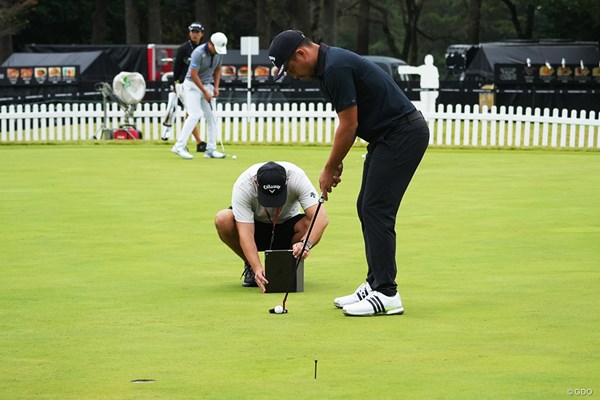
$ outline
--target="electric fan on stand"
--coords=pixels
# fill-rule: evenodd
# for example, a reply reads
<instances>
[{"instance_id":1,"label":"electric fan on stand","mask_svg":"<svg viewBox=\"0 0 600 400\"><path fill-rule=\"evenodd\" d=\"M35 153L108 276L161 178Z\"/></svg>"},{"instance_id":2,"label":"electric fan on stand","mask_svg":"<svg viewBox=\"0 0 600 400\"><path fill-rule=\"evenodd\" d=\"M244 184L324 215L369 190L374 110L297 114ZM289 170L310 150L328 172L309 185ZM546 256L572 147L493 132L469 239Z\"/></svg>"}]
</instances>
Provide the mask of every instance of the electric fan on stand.
<instances>
[{"instance_id":1,"label":"electric fan on stand","mask_svg":"<svg viewBox=\"0 0 600 400\"><path fill-rule=\"evenodd\" d=\"M142 139L142 132L136 128L133 122L133 114L138 104L144 98L146 87L145 80L141 74L136 72L122 72L114 77L112 88L108 83L104 82L96 84L96 89L102 93L103 99L103 106L104 116L102 126L97 133L94 138L99 139L103 138L108 139ZM124 112L123 123L116 129L112 129L108 128L108 106L109 102L116 103Z\"/></svg>"}]
</instances>

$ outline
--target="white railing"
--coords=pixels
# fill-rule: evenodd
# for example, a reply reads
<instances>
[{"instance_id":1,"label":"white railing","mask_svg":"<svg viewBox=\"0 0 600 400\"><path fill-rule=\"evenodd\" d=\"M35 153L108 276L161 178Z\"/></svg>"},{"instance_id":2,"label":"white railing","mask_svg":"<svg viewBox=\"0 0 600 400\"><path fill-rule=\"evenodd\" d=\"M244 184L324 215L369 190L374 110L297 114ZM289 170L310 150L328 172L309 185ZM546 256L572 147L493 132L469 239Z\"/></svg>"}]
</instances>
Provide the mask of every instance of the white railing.
<instances>
[{"instance_id":1,"label":"white railing","mask_svg":"<svg viewBox=\"0 0 600 400\"><path fill-rule=\"evenodd\" d=\"M430 141L431 145L456 147L547 148L600 149L600 122L595 112L503 107L484 108L465 106L440 105L435 113L424 113L432 134ZM223 141L233 143L331 143L338 121L337 117L330 104L315 103L253 104L248 112L246 104L226 104L218 104L217 116L220 123ZM0 107L0 143L22 142L75 141L99 139L104 122L104 111L101 103L75 104L31 104ZM135 112L135 126L142 131L144 140L159 140L163 129L161 123L166 109L166 103L139 103ZM108 104L106 128L117 128L122 123L123 111L115 104ZM174 124L172 137L182 128L184 111L178 109ZM201 122L201 133L205 138L206 126Z\"/></svg>"}]
</instances>

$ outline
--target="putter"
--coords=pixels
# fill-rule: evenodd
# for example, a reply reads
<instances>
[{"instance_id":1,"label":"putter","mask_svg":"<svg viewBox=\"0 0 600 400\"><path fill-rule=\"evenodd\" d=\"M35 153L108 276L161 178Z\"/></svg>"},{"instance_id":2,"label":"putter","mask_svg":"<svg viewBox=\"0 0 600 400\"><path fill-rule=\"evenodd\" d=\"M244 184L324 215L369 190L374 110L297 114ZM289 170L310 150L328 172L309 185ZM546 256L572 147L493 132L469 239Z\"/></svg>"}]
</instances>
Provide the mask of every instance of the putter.
<instances>
[{"instance_id":1,"label":"putter","mask_svg":"<svg viewBox=\"0 0 600 400\"><path fill-rule=\"evenodd\" d=\"M280 312L276 312L276 307L269 310L269 313L274 314L284 314L289 313L285 306L290 291L292 286L294 277L305 250L306 249L307 241L305 240L300 254L302 255L298 258L294 267L291 274L289 284L282 302L282 308ZM323 195L321 195L318 202L317 208L314 215L308 230L306 237L307 239L309 238L313 228L322 204L324 201Z\"/></svg>"}]
</instances>

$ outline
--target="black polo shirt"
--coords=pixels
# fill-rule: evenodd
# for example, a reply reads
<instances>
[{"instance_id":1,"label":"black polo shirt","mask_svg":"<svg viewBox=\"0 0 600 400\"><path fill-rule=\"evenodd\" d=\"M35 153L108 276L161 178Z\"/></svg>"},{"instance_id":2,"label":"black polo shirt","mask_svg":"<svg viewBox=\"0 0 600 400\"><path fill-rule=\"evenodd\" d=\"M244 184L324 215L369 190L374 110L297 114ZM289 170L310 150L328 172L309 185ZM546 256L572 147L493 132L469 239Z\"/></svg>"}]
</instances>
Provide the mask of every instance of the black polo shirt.
<instances>
[{"instance_id":1,"label":"black polo shirt","mask_svg":"<svg viewBox=\"0 0 600 400\"><path fill-rule=\"evenodd\" d=\"M338 113L357 104L358 120L357 136L368 142L375 140L391 128L401 117L414 111L415 107L393 80L385 71L374 63L352 52L341 48L331 47L321 43L319 49L316 74L321 83L321 89Z\"/></svg>"},{"instance_id":2,"label":"black polo shirt","mask_svg":"<svg viewBox=\"0 0 600 400\"><path fill-rule=\"evenodd\" d=\"M184 81L189 67L191 54L198 45L194 44L190 39L177 49L176 56L173 67L173 77L175 82L183 83Z\"/></svg>"}]
</instances>

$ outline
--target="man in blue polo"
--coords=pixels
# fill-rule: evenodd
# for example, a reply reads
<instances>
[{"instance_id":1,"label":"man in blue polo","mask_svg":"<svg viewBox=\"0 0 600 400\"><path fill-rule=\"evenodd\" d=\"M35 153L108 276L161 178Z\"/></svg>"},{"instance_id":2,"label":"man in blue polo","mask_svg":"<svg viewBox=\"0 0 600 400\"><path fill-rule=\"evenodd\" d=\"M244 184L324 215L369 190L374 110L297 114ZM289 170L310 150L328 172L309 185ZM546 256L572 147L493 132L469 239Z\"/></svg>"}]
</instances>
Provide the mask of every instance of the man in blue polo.
<instances>
[{"instance_id":1,"label":"man in blue polo","mask_svg":"<svg viewBox=\"0 0 600 400\"><path fill-rule=\"evenodd\" d=\"M357 202L358 215L361 222L368 267L366 281L352 294L334 299L334 305L342 309L348 316L395 315L403 314L404 310L395 280L397 272L395 256L396 245L395 222L401 200L429 144L429 129L421 114L387 74L375 64L347 50L313 42L298 31L288 30L276 35L269 48L269 56L274 65L279 69L276 80L286 73L295 79L320 79L322 90L333 105L338 115L339 121L330 155L320 175L319 186L325 198L340 181L343 160L358 136L369 143L364 164L361 187Z\"/></svg>"},{"instance_id":2,"label":"man in blue polo","mask_svg":"<svg viewBox=\"0 0 600 400\"><path fill-rule=\"evenodd\" d=\"M219 88L221 77L221 67L223 55L227 54L227 38L221 31L212 34L208 42L195 48L191 54L190 63L183 86L185 97L185 104L188 115L176 142L171 151L184 159L190 159L194 158L185 148L190 135L202 117L206 117L207 127L207 143L204 157L220 159L227 156L216 149L218 130L217 122L214 113L216 106L216 99L219 95Z\"/></svg>"}]
</instances>

